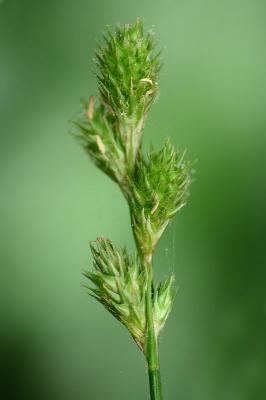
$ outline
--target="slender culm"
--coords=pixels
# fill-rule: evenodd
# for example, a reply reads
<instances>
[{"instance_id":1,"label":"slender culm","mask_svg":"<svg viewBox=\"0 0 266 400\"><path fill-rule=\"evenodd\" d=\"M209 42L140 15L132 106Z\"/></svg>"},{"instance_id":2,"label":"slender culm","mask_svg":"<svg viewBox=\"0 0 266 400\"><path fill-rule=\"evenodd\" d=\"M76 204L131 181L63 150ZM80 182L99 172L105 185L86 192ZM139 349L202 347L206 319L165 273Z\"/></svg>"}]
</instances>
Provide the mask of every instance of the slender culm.
<instances>
[{"instance_id":1,"label":"slender culm","mask_svg":"<svg viewBox=\"0 0 266 400\"><path fill-rule=\"evenodd\" d=\"M103 44L98 46L95 55L99 93L96 97L90 96L88 100L83 102L81 111L74 121L75 134L92 161L116 183L122 192L128 204L132 229L137 253L130 255L124 247L115 246L109 239L99 238L91 244L93 260L93 271L88 271L84 274L91 284L88 288L89 294L98 301L126 327L147 361L151 400L162 400L158 338L171 310L175 294L174 275L155 285L152 259L157 244L172 217L186 204L191 177L191 164L185 160L184 153L177 151L168 139L160 150L155 150L151 147L147 155L142 152L142 135L147 115L158 94L159 84L159 73L161 66L160 52L156 51L156 43L152 32L145 34L142 19L138 19L136 23L119 25L113 30L108 29L105 35Z\"/></svg>"}]
</instances>

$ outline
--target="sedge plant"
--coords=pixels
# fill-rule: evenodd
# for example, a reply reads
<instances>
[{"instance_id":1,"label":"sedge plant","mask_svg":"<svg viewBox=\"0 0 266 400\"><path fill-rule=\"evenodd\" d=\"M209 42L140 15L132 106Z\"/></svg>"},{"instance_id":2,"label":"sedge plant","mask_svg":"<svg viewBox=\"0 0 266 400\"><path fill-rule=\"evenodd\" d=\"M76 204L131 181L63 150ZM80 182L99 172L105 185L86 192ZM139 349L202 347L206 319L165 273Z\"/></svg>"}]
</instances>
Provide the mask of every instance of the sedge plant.
<instances>
[{"instance_id":1,"label":"sedge plant","mask_svg":"<svg viewBox=\"0 0 266 400\"><path fill-rule=\"evenodd\" d=\"M153 34L144 32L143 22L140 18L135 24L118 25L113 32L109 28L104 36L104 44L98 46L95 55L99 92L97 98L91 96L88 101L83 102L81 113L75 118L76 134L83 147L97 167L105 173L119 186L129 207L130 219L136 246L135 255L128 254L126 248L114 245L109 239L99 238L90 245L93 258L93 271L84 272L90 282L89 293L98 301L119 321L126 327L147 361L151 400L162 400L158 344L159 336L171 310L175 294L174 275L155 285L153 270L153 255L157 244L169 222L180 209L185 205L191 180L190 173L191 165L184 159L184 153L177 151L168 139L160 150L155 150L151 147L147 154L142 154L142 135L148 113L158 94L158 83L161 64L160 53L156 51L156 44Z\"/></svg>"}]
</instances>

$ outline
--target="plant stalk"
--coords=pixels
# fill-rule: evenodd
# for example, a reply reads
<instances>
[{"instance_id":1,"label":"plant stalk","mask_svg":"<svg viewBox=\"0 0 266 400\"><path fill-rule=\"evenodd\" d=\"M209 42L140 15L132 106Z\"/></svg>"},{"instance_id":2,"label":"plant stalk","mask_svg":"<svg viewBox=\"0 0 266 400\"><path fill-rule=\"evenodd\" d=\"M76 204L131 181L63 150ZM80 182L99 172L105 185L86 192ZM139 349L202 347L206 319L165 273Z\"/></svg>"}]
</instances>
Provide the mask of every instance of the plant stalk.
<instances>
[{"instance_id":1,"label":"plant stalk","mask_svg":"<svg viewBox=\"0 0 266 400\"><path fill-rule=\"evenodd\" d=\"M155 331L153 317L152 301L153 293L153 279L152 266L151 262L146 264L147 277L148 281L146 296L146 307L147 329L147 334L146 357L148 367L148 371L150 391L150 400L162 400L161 380L160 375L159 355L158 350L158 339Z\"/></svg>"}]
</instances>

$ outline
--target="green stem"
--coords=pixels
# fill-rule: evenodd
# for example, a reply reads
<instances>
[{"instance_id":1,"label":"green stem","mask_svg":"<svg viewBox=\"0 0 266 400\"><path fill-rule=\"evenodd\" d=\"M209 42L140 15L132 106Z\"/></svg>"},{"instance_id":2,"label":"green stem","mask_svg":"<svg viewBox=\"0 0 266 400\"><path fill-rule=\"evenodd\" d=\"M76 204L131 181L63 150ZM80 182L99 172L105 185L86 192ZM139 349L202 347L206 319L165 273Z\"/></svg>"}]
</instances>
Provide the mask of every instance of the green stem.
<instances>
[{"instance_id":1,"label":"green stem","mask_svg":"<svg viewBox=\"0 0 266 400\"><path fill-rule=\"evenodd\" d=\"M137 239L134 227L133 214L130 208L131 225L133 229L133 233L137 249L143 264L143 266L146 272L147 282L147 288L145 301L146 309L147 333L146 352L145 352L148 369L149 382L150 392L150 400L162 400L162 393L160 371L159 357L158 346L158 339L155 330L153 316L153 277L152 258L152 254L144 256L141 248Z\"/></svg>"},{"instance_id":2,"label":"green stem","mask_svg":"<svg viewBox=\"0 0 266 400\"><path fill-rule=\"evenodd\" d=\"M152 304L153 290L153 280L152 267L151 262L146 264L147 277L148 281L146 296L146 307L147 329L147 334L146 357L148 366L148 370L150 391L150 400L162 400L161 382L160 375L159 357L158 350L158 340L155 332L153 316L153 308Z\"/></svg>"}]
</instances>

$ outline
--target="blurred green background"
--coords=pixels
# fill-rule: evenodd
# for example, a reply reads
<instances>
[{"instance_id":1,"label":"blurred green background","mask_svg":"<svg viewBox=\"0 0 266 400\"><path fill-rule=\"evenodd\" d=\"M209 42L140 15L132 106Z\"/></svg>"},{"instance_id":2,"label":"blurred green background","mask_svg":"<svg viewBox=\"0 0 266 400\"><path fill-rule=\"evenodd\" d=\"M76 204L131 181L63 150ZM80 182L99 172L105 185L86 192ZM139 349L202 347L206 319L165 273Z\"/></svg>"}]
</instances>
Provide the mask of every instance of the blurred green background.
<instances>
[{"instance_id":1,"label":"blurred green background","mask_svg":"<svg viewBox=\"0 0 266 400\"><path fill-rule=\"evenodd\" d=\"M174 309L161 338L161 360L165 399L194 400L260 400L266 397L266 285L265 262L266 198L265 170L266 140L266 1L225 0L221 2L206 0L123 1L5 0L0 3L0 111L1 117L0 178L0 234L1 264L0 297L1 323L0 327L1 393L3 399L95 400L110 399L149 399L144 360L124 328L99 305L89 297L81 286L81 272L92 263L87 241L102 235L133 248L127 208L118 188L90 163L86 155L69 134L69 120L79 109L79 99L96 92L96 82L92 70L95 44L107 24L113 25L117 22L133 22L139 16L144 16L147 29L153 26L163 50L164 66L161 76L161 96L149 115L144 137L144 147L151 141L158 147L168 135L180 149L188 148L188 159L198 159L196 179L192 187L189 204L172 223L157 249L155 263L158 279L175 269L179 290Z\"/></svg>"}]
</instances>

